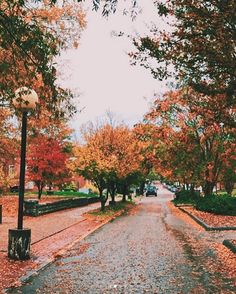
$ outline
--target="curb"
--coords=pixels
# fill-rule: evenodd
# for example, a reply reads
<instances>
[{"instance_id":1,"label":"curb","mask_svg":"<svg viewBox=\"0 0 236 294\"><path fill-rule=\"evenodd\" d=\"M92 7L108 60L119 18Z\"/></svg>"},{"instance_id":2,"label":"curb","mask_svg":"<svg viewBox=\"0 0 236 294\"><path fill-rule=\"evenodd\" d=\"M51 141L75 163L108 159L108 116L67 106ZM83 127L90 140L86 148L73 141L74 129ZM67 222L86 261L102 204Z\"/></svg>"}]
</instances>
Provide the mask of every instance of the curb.
<instances>
[{"instance_id":1,"label":"curb","mask_svg":"<svg viewBox=\"0 0 236 294\"><path fill-rule=\"evenodd\" d=\"M173 203L175 207L179 207L177 208L182 207L195 207L195 205L193 204L175 204Z\"/></svg>"},{"instance_id":2,"label":"curb","mask_svg":"<svg viewBox=\"0 0 236 294\"><path fill-rule=\"evenodd\" d=\"M236 227L231 226L223 227L215 227L207 225L206 223L199 218L193 215L182 207L178 207L180 210L187 214L200 225L208 231L214 231L218 230L216 231L231 230L236 230Z\"/></svg>"},{"instance_id":3,"label":"curb","mask_svg":"<svg viewBox=\"0 0 236 294\"><path fill-rule=\"evenodd\" d=\"M236 247L231 241L231 240L226 239L223 241L223 245L229 249L234 253L236 253Z\"/></svg>"}]
</instances>

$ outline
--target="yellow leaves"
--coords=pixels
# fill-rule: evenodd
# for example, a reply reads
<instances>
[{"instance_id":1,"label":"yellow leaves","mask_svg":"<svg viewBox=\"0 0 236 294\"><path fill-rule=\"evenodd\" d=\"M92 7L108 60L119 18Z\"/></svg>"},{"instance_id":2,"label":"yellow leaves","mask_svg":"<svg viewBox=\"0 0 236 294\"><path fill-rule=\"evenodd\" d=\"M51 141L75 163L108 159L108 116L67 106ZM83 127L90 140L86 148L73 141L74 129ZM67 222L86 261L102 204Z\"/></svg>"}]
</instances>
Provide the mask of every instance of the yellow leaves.
<instances>
[{"instance_id":1,"label":"yellow leaves","mask_svg":"<svg viewBox=\"0 0 236 294\"><path fill-rule=\"evenodd\" d=\"M86 145L78 147L76 151L78 158L78 166L81 168L86 168L86 166L93 166L95 163L97 170L103 170L107 172L115 172L118 176L123 177L132 172L138 169L140 160L141 159L140 154L141 149L139 143L132 132L125 126L113 127L109 125L105 125L99 129L86 134Z\"/></svg>"},{"instance_id":2,"label":"yellow leaves","mask_svg":"<svg viewBox=\"0 0 236 294\"><path fill-rule=\"evenodd\" d=\"M81 28L85 28L87 24L86 19L86 14L82 11L84 10L80 9L77 11L77 18L79 22Z\"/></svg>"},{"instance_id":3,"label":"yellow leaves","mask_svg":"<svg viewBox=\"0 0 236 294\"><path fill-rule=\"evenodd\" d=\"M77 49L79 45L80 44L76 41L73 42L73 46L76 50Z\"/></svg>"}]
</instances>

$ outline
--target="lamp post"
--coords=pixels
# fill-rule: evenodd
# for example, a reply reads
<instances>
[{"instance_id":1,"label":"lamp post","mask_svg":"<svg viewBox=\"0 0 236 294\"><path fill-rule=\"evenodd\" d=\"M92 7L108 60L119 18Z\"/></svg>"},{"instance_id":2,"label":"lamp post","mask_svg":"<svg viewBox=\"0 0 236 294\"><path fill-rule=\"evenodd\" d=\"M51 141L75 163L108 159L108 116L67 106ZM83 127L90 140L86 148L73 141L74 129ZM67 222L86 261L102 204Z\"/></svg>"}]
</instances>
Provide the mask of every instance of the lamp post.
<instances>
[{"instance_id":1,"label":"lamp post","mask_svg":"<svg viewBox=\"0 0 236 294\"><path fill-rule=\"evenodd\" d=\"M20 171L19 186L19 193L18 216L17 229L9 229L8 252L8 257L12 259L18 260L22 260L29 259L30 257L31 230L23 228L23 206L24 202L25 180L25 169L26 149L27 127L27 115L29 111L35 109L38 101L38 97L35 91L25 87L23 87L16 90L15 95L13 102L14 107L22 112L22 120L21 143Z\"/></svg>"}]
</instances>

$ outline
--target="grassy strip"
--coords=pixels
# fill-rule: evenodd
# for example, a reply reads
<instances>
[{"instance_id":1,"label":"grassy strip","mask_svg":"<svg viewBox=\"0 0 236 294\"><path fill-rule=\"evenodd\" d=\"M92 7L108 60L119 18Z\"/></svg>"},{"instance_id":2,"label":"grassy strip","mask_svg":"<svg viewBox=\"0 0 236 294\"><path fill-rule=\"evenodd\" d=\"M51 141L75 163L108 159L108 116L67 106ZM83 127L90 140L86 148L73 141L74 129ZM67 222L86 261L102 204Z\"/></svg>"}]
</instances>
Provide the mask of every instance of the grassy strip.
<instances>
[{"instance_id":1,"label":"grassy strip","mask_svg":"<svg viewBox=\"0 0 236 294\"><path fill-rule=\"evenodd\" d=\"M170 200L176 205L183 205L187 204L188 205L193 205L193 206L197 203L192 199L180 199L176 200L178 199L172 199L174 200Z\"/></svg>"},{"instance_id":2,"label":"grassy strip","mask_svg":"<svg viewBox=\"0 0 236 294\"><path fill-rule=\"evenodd\" d=\"M119 201L121 202L115 202L117 203L113 206L106 206L104 211L102 211L99 209L94 210L87 213L93 216L104 217L117 216L117 212L120 216L120 214L125 214L132 208L136 205L133 201L129 201L123 202Z\"/></svg>"},{"instance_id":3,"label":"grassy strip","mask_svg":"<svg viewBox=\"0 0 236 294\"><path fill-rule=\"evenodd\" d=\"M51 197L49 196L55 197L53 196L69 197L71 198L76 197L84 197L88 198L92 197L96 197L98 196L97 194L93 194L93 193L88 194L81 192L65 191L54 191L52 195L49 195L45 192L44 192L41 194L47 196ZM33 192L30 194L37 194L37 192Z\"/></svg>"}]
</instances>

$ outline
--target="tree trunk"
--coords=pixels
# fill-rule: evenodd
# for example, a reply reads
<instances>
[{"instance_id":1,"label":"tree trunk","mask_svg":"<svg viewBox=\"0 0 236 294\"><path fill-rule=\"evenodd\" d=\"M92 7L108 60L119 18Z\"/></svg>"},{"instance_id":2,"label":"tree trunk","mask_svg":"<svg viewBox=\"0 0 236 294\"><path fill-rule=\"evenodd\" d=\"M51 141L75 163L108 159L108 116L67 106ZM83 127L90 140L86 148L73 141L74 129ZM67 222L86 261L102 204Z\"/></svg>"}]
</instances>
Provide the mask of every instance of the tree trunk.
<instances>
[{"instance_id":1,"label":"tree trunk","mask_svg":"<svg viewBox=\"0 0 236 294\"><path fill-rule=\"evenodd\" d=\"M230 181L225 181L224 184L225 189L228 194L231 195L232 195L232 194L234 187L234 182Z\"/></svg>"},{"instance_id":2,"label":"tree trunk","mask_svg":"<svg viewBox=\"0 0 236 294\"><path fill-rule=\"evenodd\" d=\"M213 194L213 189L215 185L215 183L213 182L206 181L204 186L203 188L204 194L205 196L209 196Z\"/></svg>"},{"instance_id":3,"label":"tree trunk","mask_svg":"<svg viewBox=\"0 0 236 294\"><path fill-rule=\"evenodd\" d=\"M127 187L127 186L128 185L124 184L122 193L123 197L122 198L122 202L125 202L126 201L127 189L128 191Z\"/></svg>"},{"instance_id":4,"label":"tree trunk","mask_svg":"<svg viewBox=\"0 0 236 294\"><path fill-rule=\"evenodd\" d=\"M37 182L36 185L38 189L38 198L40 201L42 193L43 189L43 186L41 182Z\"/></svg>"},{"instance_id":5,"label":"tree trunk","mask_svg":"<svg viewBox=\"0 0 236 294\"><path fill-rule=\"evenodd\" d=\"M145 181L143 181L140 185L140 195L143 195L144 193Z\"/></svg>"},{"instance_id":6,"label":"tree trunk","mask_svg":"<svg viewBox=\"0 0 236 294\"><path fill-rule=\"evenodd\" d=\"M115 198L116 186L114 182L111 182L110 185L109 190L111 198L111 204L114 205L115 203Z\"/></svg>"},{"instance_id":7,"label":"tree trunk","mask_svg":"<svg viewBox=\"0 0 236 294\"><path fill-rule=\"evenodd\" d=\"M99 191L99 195L101 206L101 211L104 211L105 210L105 206L107 198L103 196L103 189L100 188Z\"/></svg>"},{"instance_id":8,"label":"tree trunk","mask_svg":"<svg viewBox=\"0 0 236 294\"><path fill-rule=\"evenodd\" d=\"M195 187L193 183L192 185L191 183L190 188L191 193L194 193L194 189Z\"/></svg>"},{"instance_id":9,"label":"tree trunk","mask_svg":"<svg viewBox=\"0 0 236 294\"><path fill-rule=\"evenodd\" d=\"M111 200L114 204L115 200L115 191L113 191L115 190L111 191L111 199L113 200Z\"/></svg>"}]
</instances>

